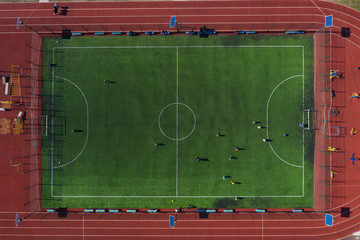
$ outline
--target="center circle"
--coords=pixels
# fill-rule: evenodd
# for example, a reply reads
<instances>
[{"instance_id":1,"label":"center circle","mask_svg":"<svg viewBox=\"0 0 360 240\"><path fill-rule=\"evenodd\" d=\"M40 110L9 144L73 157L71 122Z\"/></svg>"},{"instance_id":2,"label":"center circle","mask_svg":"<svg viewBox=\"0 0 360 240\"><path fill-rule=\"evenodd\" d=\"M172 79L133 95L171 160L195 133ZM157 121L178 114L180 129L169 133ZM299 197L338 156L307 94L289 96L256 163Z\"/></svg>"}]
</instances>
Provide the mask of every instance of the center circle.
<instances>
[{"instance_id":1,"label":"center circle","mask_svg":"<svg viewBox=\"0 0 360 240\"><path fill-rule=\"evenodd\" d=\"M172 140L183 140L187 138L192 134L195 129L196 125L196 118L194 113L192 109L187 105L183 103L178 102L174 102L169 104L162 109L159 115L158 120L158 125L161 132L164 136Z\"/></svg>"}]
</instances>

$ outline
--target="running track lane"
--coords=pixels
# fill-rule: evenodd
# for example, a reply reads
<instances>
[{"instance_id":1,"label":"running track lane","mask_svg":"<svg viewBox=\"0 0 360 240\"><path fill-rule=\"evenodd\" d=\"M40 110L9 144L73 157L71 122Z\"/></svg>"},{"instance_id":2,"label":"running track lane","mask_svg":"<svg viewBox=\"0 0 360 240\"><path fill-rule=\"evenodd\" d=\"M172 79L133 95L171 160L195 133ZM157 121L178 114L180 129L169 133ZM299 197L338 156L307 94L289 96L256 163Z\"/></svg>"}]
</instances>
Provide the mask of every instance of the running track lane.
<instances>
[{"instance_id":1,"label":"running track lane","mask_svg":"<svg viewBox=\"0 0 360 240\"><path fill-rule=\"evenodd\" d=\"M179 214L175 229L169 229L167 215L146 215L145 220L143 215L121 215L121 219L113 220L104 220L97 214L81 216L75 214L65 219L58 219L55 214L48 215L42 219L36 219L36 214L20 223L20 227L14 227L14 213L0 213L0 238L9 239L44 239L182 239L202 239L206 238L215 239L276 239L337 239L348 235L360 229L360 208L359 179L353 176L357 170L347 165L344 186L340 186L335 183L333 188L346 188L345 194L334 206L335 224L332 228L324 226L324 218L318 215L303 219L294 219L285 214L253 214L249 215L233 214L216 216L210 214L208 219L199 219L197 214ZM130 29L135 26L141 25L143 30L156 30L160 27L167 27L169 16L176 15L185 22L198 26L206 24L216 24L216 30L228 31L241 26L249 27L255 22L264 25L264 30L268 26L267 22L272 21L282 28L293 22L301 23L305 25L313 22L322 23L324 14L333 14L335 19L335 26L332 31L339 32L341 27L346 26L351 27L352 35L350 39L343 39L335 32L332 37L335 43L340 40L344 41L345 52L336 55L340 58L344 58L346 63L346 73L354 77L354 81L359 81L357 74L354 70L360 55L360 14L348 8L331 3L320 1L264 1L188 2L141 2L105 3L65 3L69 8L68 16L52 16L51 4L0 4L0 32L16 32L15 25L17 16L21 16L29 26L41 23L50 26L62 24L86 23L93 22L106 27L120 22ZM341 205L351 208L351 218L342 218L338 215ZM345 88L346 94L351 89ZM347 106L352 103L346 102Z\"/></svg>"}]
</instances>

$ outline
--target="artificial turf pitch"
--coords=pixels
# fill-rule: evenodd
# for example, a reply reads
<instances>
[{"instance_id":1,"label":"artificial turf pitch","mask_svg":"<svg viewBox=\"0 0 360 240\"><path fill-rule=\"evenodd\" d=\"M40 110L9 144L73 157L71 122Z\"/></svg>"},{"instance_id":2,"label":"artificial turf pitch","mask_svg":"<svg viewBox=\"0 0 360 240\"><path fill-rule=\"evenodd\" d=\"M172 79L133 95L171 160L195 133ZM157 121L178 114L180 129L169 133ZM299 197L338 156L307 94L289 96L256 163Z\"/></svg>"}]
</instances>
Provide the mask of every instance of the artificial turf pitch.
<instances>
[{"instance_id":1,"label":"artificial turf pitch","mask_svg":"<svg viewBox=\"0 0 360 240\"><path fill-rule=\"evenodd\" d=\"M299 123L307 122L308 115L303 109L313 109L313 36L212 36L207 39L191 36L174 36L102 37L45 38L43 44L43 62L55 65L43 69L42 180L42 207L103 208L175 208L190 205L203 208L224 207L313 207L313 155L314 137L312 131L305 131L299 127ZM242 197L236 202L234 196ZM262 139L272 139L263 143ZM252 121L260 122L253 126Z\"/></svg>"}]
</instances>

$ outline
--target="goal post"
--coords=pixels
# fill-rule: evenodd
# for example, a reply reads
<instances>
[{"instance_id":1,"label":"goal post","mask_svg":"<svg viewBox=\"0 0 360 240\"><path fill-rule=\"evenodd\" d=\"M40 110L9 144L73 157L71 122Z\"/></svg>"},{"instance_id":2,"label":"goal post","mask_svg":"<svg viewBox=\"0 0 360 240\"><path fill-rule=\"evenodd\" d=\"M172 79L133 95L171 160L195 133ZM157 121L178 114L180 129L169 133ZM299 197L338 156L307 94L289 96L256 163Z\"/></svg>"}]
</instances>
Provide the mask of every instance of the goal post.
<instances>
[{"instance_id":1,"label":"goal post","mask_svg":"<svg viewBox=\"0 0 360 240\"><path fill-rule=\"evenodd\" d=\"M304 115L304 130L313 130L315 129L314 118L314 114L315 110L313 109L304 109L303 113Z\"/></svg>"}]
</instances>

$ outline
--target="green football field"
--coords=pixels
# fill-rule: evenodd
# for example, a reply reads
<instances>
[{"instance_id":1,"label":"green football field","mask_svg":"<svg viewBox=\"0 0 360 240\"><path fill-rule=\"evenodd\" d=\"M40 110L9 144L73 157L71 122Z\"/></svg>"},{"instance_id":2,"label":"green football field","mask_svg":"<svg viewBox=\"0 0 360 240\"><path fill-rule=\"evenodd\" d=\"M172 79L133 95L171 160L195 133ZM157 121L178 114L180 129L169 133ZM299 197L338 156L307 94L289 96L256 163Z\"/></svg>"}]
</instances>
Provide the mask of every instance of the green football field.
<instances>
[{"instance_id":1,"label":"green football field","mask_svg":"<svg viewBox=\"0 0 360 240\"><path fill-rule=\"evenodd\" d=\"M312 36L235 36L211 36L206 39L195 36L129 36L74 37L70 39L44 38L43 45L42 163L42 208L64 207L75 208L174 208L191 206L203 208L313 207L313 160L314 137L312 129L313 119L312 112L303 110L313 109L314 56ZM305 128L299 127L300 123L307 124Z\"/></svg>"}]
</instances>

